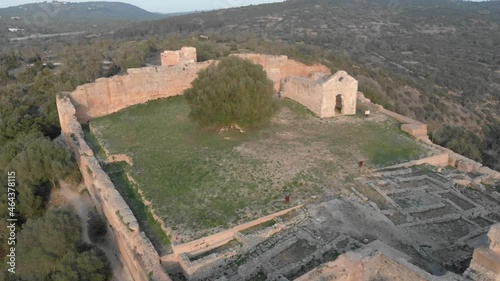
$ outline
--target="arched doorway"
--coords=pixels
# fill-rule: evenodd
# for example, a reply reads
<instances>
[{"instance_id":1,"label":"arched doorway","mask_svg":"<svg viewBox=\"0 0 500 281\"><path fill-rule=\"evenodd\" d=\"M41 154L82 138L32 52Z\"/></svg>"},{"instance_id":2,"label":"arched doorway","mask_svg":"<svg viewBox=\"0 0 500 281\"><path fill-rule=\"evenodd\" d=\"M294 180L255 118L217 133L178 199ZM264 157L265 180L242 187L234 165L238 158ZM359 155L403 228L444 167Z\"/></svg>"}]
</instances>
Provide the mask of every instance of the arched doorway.
<instances>
[{"instance_id":1,"label":"arched doorway","mask_svg":"<svg viewBox=\"0 0 500 281\"><path fill-rule=\"evenodd\" d=\"M338 113L342 114L343 112L343 96L340 94L336 96L336 100L335 109L336 113Z\"/></svg>"}]
</instances>

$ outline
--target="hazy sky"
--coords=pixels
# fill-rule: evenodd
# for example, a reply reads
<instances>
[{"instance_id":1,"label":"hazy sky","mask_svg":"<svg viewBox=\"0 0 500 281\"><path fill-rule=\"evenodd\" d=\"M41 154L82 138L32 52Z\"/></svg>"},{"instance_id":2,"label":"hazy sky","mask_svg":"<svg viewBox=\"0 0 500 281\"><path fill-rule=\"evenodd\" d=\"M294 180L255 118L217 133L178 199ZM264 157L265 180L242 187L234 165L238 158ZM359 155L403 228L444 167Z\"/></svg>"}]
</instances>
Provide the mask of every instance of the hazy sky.
<instances>
[{"instance_id":1,"label":"hazy sky","mask_svg":"<svg viewBox=\"0 0 500 281\"><path fill-rule=\"evenodd\" d=\"M283 2L283 0L209 0L169 0L165 1L157 0L116 0L113 2L123 2L132 4L152 12L170 13L173 12L182 12L198 10L206 10L227 8L257 4L277 2ZM0 8L36 2L42 2L44 1L28 0L0 0ZM77 1L67 1L70 2L86 2L101 1L99 0L81 0ZM113 1L105 1L109 3Z\"/></svg>"}]
</instances>

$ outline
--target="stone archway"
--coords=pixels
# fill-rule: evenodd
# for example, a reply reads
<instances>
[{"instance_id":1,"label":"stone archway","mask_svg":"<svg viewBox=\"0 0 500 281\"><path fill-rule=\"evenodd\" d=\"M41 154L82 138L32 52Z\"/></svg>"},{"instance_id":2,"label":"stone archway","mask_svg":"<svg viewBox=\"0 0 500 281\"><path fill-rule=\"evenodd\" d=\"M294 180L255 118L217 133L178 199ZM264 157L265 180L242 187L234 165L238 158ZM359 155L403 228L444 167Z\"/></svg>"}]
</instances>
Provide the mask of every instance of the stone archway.
<instances>
[{"instance_id":1,"label":"stone archway","mask_svg":"<svg viewBox=\"0 0 500 281\"><path fill-rule=\"evenodd\" d=\"M341 114L343 113L344 105L343 96L340 94L339 93L336 97L335 110L336 113Z\"/></svg>"}]
</instances>

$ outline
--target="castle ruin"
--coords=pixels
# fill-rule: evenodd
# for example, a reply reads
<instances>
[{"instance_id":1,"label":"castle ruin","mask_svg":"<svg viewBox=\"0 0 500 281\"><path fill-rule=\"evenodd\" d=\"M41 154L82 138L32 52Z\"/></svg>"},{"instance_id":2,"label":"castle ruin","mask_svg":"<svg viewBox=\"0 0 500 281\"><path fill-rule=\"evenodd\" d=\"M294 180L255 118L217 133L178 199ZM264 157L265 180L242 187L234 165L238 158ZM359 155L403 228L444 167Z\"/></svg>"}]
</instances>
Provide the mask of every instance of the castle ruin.
<instances>
[{"instance_id":1,"label":"castle ruin","mask_svg":"<svg viewBox=\"0 0 500 281\"><path fill-rule=\"evenodd\" d=\"M487 178L500 179L500 174L453 152L436 146L443 154L398 166L358 180L360 186L351 188L353 196L370 203L364 212L374 214L377 224L383 223L395 233L418 231L425 233L438 233L407 245L418 255L411 257L387 245L388 241L361 241L329 228L338 222L333 216L340 214L338 206L347 204L345 199L335 199L316 205L305 207L301 206L201 239L173 247L173 254L161 257L138 226L137 219L116 189L85 140L81 124L95 118L107 115L133 105L156 99L179 95L192 84L198 72L216 61L197 62L195 48L184 48L179 51L162 52L162 66L128 70L126 75L98 79L93 83L80 86L74 91L56 98L63 139L74 153L88 190L97 208L107 219L122 262L135 280L171 280L166 271L173 268L182 272L190 280L245 280L264 273L268 280L342 280L372 280L377 278L399 280L467 280L463 276L449 273L440 277L433 276L412 264L417 256L433 258L451 250L461 251L464 245L472 245L490 229L490 246L479 247L475 250L468 276L479 276L485 280L499 280L499 226L491 226L500 222L499 207L500 195L496 192L476 194L472 197L464 195L457 190L455 183L464 181L461 170L478 172L479 176L469 181L481 187L481 181ZM358 100L403 123L402 129L419 139L428 142L426 125L372 104L357 91L357 81L342 70L334 74L324 65L306 65L283 56L274 56L254 54L238 54L243 58L262 65L280 95L301 103L321 118L355 114ZM411 166L424 163L442 166L451 165L460 169L445 176L436 174L423 175ZM250 234L241 234L242 230L273 219L274 225ZM220 252L214 250L231 240L238 240L239 246ZM438 230L447 226L458 229L451 238L443 237ZM295 248L300 255L285 257L289 264L283 265L283 253ZM236 268L223 269L229 264L239 264L241 255L248 257L246 263ZM289 212L295 214L284 221L282 217ZM339 255L333 260L324 259L332 254ZM432 250L420 245L438 245ZM442 209L450 213L443 215L435 210ZM211 255L199 256L209 251L215 251ZM414 202L424 202L423 207Z\"/></svg>"},{"instance_id":2,"label":"castle ruin","mask_svg":"<svg viewBox=\"0 0 500 281\"><path fill-rule=\"evenodd\" d=\"M166 51L162 53L162 67L148 67L137 69L129 69L128 74L98 79L94 82L77 87L69 96L75 107L78 121L84 123L92 119L108 115L135 104L145 103L150 100L180 95L191 86L192 81L196 78L199 71L206 68L215 61L196 62L196 48L185 47L178 51ZM357 87L357 81L342 70L333 76L327 67L319 64L308 65L289 59L285 56L276 56L253 54L238 54L239 57L250 60L254 63L262 65L268 75L269 79L273 81L276 92L281 91L281 95L301 103L320 117L332 117L338 115L355 115ZM307 87L308 83L317 86ZM317 81L314 77L323 77ZM302 78L304 82L297 82Z\"/></svg>"}]
</instances>

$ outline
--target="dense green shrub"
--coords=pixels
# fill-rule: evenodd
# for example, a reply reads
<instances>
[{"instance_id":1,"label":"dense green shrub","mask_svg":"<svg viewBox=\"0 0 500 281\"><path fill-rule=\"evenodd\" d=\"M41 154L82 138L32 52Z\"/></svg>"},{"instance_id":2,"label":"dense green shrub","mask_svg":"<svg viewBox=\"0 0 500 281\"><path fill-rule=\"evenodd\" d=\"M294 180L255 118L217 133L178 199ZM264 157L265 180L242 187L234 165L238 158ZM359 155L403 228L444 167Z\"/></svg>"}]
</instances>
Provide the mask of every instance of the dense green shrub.
<instances>
[{"instance_id":1,"label":"dense green shrub","mask_svg":"<svg viewBox=\"0 0 500 281\"><path fill-rule=\"evenodd\" d=\"M96 243L104 241L103 240L107 230L106 223L102 216L96 211L91 211L88 215L88 232L89 238L92 242Z\"/></svg>"},{"instance_id":2,"label":"dense green shrub","mask_svg":"<svg viewBox=\"0 0 500 281\"><path fill-rule=\"evenodd\" d=\"M39 218L28 220L19 233L17 246L18 254L18 265L16 272L22 280L97 280L102 281L109 280L111 273L110 268L102 251L94 247L81 243L80 238L80 224L78 216L73 212L69 210L50 210L43 216Z\"/></svg>"},{"instance_id":3,"label":"dense green shrub","mask_svg":"<svg viewBox=\"0 0 500 281\"><path fill-rule=\"evenodd\" d=\"M446 125L442 127L431 132L431 137L434 142L440 145L442 145L452 150L457 153L465 156L476 161L482 162L481 151L481 139L476 135L460 127L456 127Z\"/></svg>"},{"instance_id":4,"label":"dense green shrub","mask_svg":"<svg viewBox=\"0 0 500 281\"><path fill-rule=\"evenodd\" d=\"M484 148L483 151L483 157L485 164L497 170L500 170L500 124L495 124L485 128Z\"/></svg>"},{"instance_id":5,"label":"dense green shrub","mask_svg":"<svg viewBox=\"0 0 500 281\"><path fill-rule=\"evenodd\" d=\"M367 98L371 100L371 102L381 105L385 108L389 109L393 109L392 106L388 100L383 94L369 86L360 86L359 89L364 95Z\"/></svg>"},{"instance_id":6,"label":"dense green shrub","mask_svg":"<svg viewBox=\"0 0 500 281\"><path fill-rule=\"evenodd\" d=\"M190 114L191 118L203 126L215 127L237 125L241 127L250 127L262 125L268 122L276 111L277 107L276 103L273 99L273 83L268 78L266 73L260 65L256 65L247 60L232 56L221 60L219 64L210 66L206 69L199 72L199 77L192 83L193 87L185 91L185 96L190 106L191 110Z\"/></svg>"}]
</instances>

